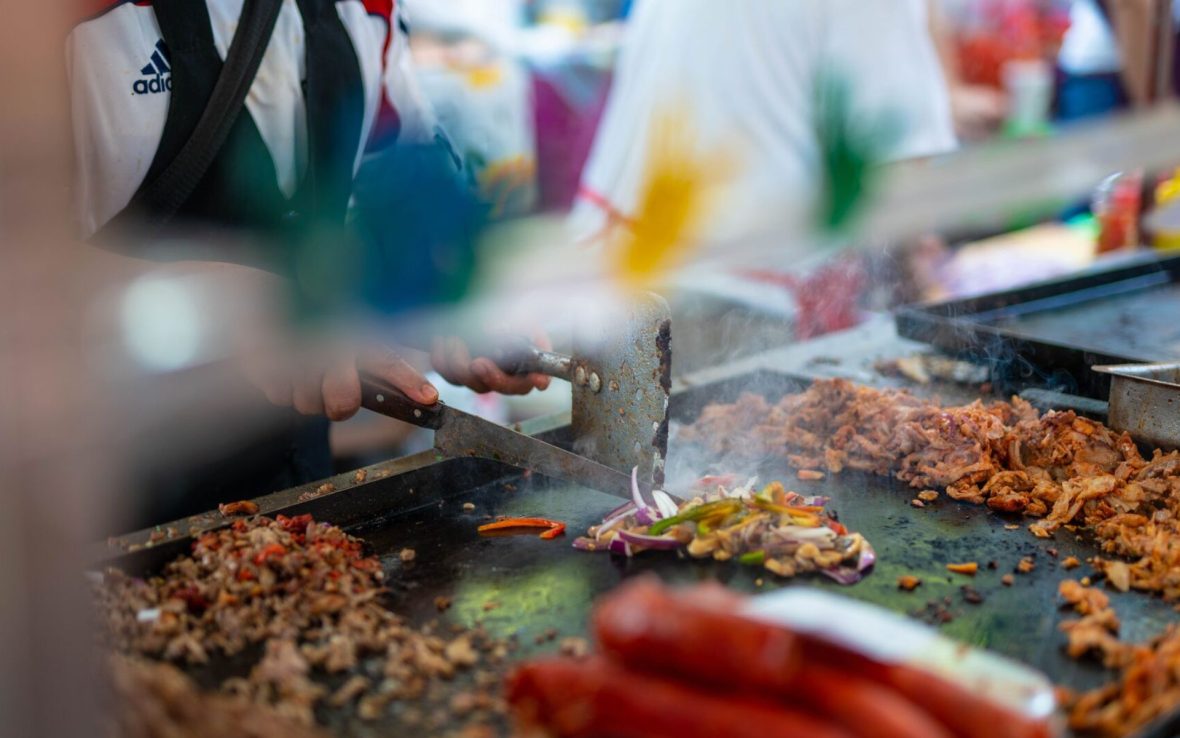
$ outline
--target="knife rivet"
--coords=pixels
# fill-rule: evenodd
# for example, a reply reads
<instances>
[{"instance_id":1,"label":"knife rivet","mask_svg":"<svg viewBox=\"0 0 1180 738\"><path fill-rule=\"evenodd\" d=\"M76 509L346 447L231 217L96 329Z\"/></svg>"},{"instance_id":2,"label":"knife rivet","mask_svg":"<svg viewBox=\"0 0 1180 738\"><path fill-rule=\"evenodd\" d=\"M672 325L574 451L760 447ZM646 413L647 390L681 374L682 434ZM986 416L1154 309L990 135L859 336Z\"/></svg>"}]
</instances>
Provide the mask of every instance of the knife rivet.
<instances>
[{"instance_id":1,"label":"knife rivet","mask_svg":"<svg viewBox=\"0 0 1180 738\"><path fill-rule=\"evenodd\" d=\"M417 409L414 409L413 413L416 419L417 418L421 418L422 414L421 410Z\"/></svg>"},{"instance_id":2,"label":"knife rivet","mask_svg":"<svg viewBox=\"0 0 1180 738\"><path fill-rule=\"evenodd\" d=\"M378 394L377 393L376 398L378 402L384 402L386 397L382 394Z\"/></svg>"},{"instance_id":3,"label":"knife rivet","mask_svg":"<svg viewBox=\"0 0 1180 738\"><path fill-rule=\"evenodd\" d=\"M601 378L597 372L592 372L589 377L589 387L593 393L597 393L601 391L602 387L602 382Z\"/></svg>"},{"instance_id":4,"label":"knife rivet","mask_svg":"<svg viewBox=\"0 0 1180 738\"><path fill-rule=\"evenodd\" d=\"M574 378L576 383L584 386L587 382L587 378L586 371L584 366L578 366L575 370Z\"/></svg>"}]
</instances>

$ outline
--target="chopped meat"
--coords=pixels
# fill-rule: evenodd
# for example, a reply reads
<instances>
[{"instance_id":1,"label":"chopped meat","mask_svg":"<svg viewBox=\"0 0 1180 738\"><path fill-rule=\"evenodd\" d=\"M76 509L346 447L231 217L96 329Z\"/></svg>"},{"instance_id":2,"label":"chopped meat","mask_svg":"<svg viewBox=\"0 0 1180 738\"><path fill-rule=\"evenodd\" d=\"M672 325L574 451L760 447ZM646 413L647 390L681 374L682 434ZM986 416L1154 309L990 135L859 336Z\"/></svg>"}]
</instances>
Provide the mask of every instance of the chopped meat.
<instances>
[{"instance_id":1,"label":"chopped meat","mask_svg":"<svg viewBox=\"0 0 1180 738\"><path fill-rule=\"evenodd\" d=\"M434 605L439 612L444 612L451 607L452 601L449 597L439 596L434 599Z\"/></svg>"},{"instance_id":2,"label":"chopped meat","mask_svg":"<svg viewBox=\"0 0 1180 738\"><path fill-rule=\"evenodd\" d=\"M921 579L913 575L903 575L898 578L897 582L899 589L906 591L912 591L918 587L921 583Z\"/></svg>"},{"instance_id":3,"label":"chopped meat","mask_svg":"<svg viewBox=\"0 0 1180 738\"><path fill-rule=\"evenodd\" d=\"M223 503L218 506L220 512L222 516L227 517L246 515L253 515L259 513L259 506L254 502L247 500L233 502Z\"/></svg>"},{"instance_id":4,"label":"chopped meat","mask_svg":"<svg viewBox=\"0 0 1180 738\"><path fill-rule=\"evenodd\" d=\"M228 694L205 693L187 676L172 665L114 655L107 662L112 684L113 699L105 728L100 734L114 738L129 736L184 736L188 738L218 738L231 735L243 738L324 738L325 732L292 720L274 708L249 702Z\"/></svg>"},{"instance_id":5,"label":"chopped meat","mask_svg":"<svg viewBox=\"0 0 1180 738\"><path fill-rule=\"evenodd\" d=\"M1067 556L1062 562L1062 568L1066 570L1071 570L1080 566L1080 562L1078 558L1074 556Z\"/></svg>"},{"instance_id":6,"label":"chopped meat","mask_svg":"<svg viewBox=\"0 0 1180 738\"><path fill-rule=\"evenodd\" d=\"M1025 574L1032 572L1035 568L1035 563L1031 557L1024 557L1017 563L1016 570L1018 573Z\"/></svg>"},{"instance_id":7,"label":"chopped meat","mask_svg":"<svg viewBox=\"0 0 1180 738\"><path fill-rule=\"evenodd\" d=\"M329 704L335 707L342 707L350 703L369 689L371 682L367 677L358 674L352 676L333 693L329 700Z\"/></svg>"},{"instance_id":8,"label":"chopped meat","mask_svg":"<svg viewBox=\"0 0 1180 738\"><path fill-rule=\"evenodd\" d=\"M1015 577L1011 574L1006 574L1001 577L1001 583L1005 586L1012 586L1015 581Z\"/></svg>"},{"instance_id":9,"label":"chopped meat","mask_svg":"<svg viewBox=\"0 0 1180 738\"><path fill-rule=\"evenodd\" d=\"M1130 588L1130 570L1127 564L1121 561L1112 561L1108 562L1103 562L1102 567L1111 585L1120 592L1127 592Z\"/></svg>"},{"instance_id":10,"label":"chopped meat","mask_svg":"<svg viewBox=\"0 0 1180 738\"><path fill-rule=\"evenodd\" d=\"M574 658L585 658L589 653L589 643L585 638L572 636L561 639L559 646L559 651L562 655Z\"/></svg>"},{"instance_id":11,"label":"chopped meat","mask_svg":"<svg viewBox=\"0 0 1180 738\"><path fill-rule=\"evenodd\" d=\"M168 563L159 576L141 581L111 569L97 589L98 603L106 619L108 644L121 652L194 664L206 663L215 653L230 656L250 653L257 646L262 655L247 676L227 679L221 688L251 704L271 706L287 720L311 726L318 707L357 702L356 712L364 719L378 719L394 701L420 698L436 680L447 679L484 661L481 650L498 647L486 634L457 629L449 639L438 636L431 627L413 628L381 602L384 575L378 558L364 555L362 542L337 528L305 516L242 519L225 528L198 535L191 554ZM334 693L315 678L317 673L341 674L344 680ZM371 675L384 674L385 680L373 685Z\"/></svg>"},{"instance_id":12,"label":"chopped meat","mask_svg":"<svg viewBox=\"0 0 1180 738\"><path fill-rule=\"evenodd\" d=\"M354 484L360 484L365 482L367 478L367 470L363 469L355 471L354 478Z\"/></svg>"},{"instance_id":13,"label":"chopped meat","mask_svg":"<svg viewBox=\"0 0 1180 738\"><path fill-rule=\"evenodd\" d=\"M471 502L466 502L462 504L462 509L466 512L473 512L476 508L475 504Z\"/></svg>"},{"instance_id":14,"label":"chopped meat","mask_svg":"<svg viewBox=\"0 0 1180 738\"><path fill-rule=\"evenodd\" d=\"M797 478L806 481L818 481L824 479L826 475L821 471L809 469L805 469L797 471Z\"/></svg>"},{"instance_id":15,"label":"chopped meat","mask_svg":"<svg viewBox=\"0 0 1180 738\"><path fill-rule=\"evenodd\" d=\"M409 548L403 548L399 554L399 558L402 562L407 563L414 561L416 558L416 550Z\"/></svg>"},{"instance_id":16,"label":"chopped meat","mask_svg":"<svg viewBox=\"0 0 1180 738\"><path fill-rule=\"evenodd\" d=\"M1142 644L1129 644L1118 640L1111 629L1103 625L1100 613L1062 624L1069 638L1068 650L1071 654L1098 653L1107 667L1120 670L1116 681L1074 696L1066 703L1069 726L1077 734L1093 735L1113 738L1134 733L1163 715L1174 711L1180 699L1180 630L1174 625L1169 625L1158 638ZM1118 622L1111 610L1109 621Z\"/></svg>"},{"instance_id":17,"label":"chopped meat","mask_svg":"<svg viewBox=\"0 0 1180 738\"><path fill-rule=\"evenodd\" d=\"M469 637L460 637L450 643L445 647L444 652L445 657L453 664L457 666L466 667L475 665L478 661L478 654L472 646Z\"/></svg>"},{"instance_id":18,"label":"chopped meat","mask_svg":"<svg viewBox=\"0 0 1180 738\"><path fill-rule=\"evenodd\" d=\"M910 501L911 506L917 508L925 508L925 503L921 500L917 498L915 498Z\"/></svg>"},{"instance_id":19,"label":"chopped meat","mask_svg":"<svg viewBox=\"0 0 1180 738\"><path fill-rule=\"evenodd\" d=\"M918 493L917 498L927 503L936 501L939 497L939 493L934 490L924 490Z\"/></svg>"}]
</instances>

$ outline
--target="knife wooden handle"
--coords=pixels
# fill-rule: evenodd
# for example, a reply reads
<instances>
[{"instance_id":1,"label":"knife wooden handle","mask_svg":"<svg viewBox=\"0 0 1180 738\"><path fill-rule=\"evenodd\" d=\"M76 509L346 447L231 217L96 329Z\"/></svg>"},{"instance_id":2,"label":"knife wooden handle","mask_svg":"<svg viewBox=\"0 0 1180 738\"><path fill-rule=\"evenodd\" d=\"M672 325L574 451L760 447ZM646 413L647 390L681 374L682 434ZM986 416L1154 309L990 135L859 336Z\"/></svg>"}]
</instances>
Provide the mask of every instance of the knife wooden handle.
<instances>
[{"instance_id":1,"label":"knife wooden handle","mask_svg":"<svg viewBox=\"0 0 1180 738\"><path fill-rule=\"evenodd\" d=\"M433 405L423 405L412 400L401 391L383 379L367 374L361 374L362 406L374 412L403 421L422 428L437 429L443 425L443 403L439 402Z\"/></svg>"}]
</instances>

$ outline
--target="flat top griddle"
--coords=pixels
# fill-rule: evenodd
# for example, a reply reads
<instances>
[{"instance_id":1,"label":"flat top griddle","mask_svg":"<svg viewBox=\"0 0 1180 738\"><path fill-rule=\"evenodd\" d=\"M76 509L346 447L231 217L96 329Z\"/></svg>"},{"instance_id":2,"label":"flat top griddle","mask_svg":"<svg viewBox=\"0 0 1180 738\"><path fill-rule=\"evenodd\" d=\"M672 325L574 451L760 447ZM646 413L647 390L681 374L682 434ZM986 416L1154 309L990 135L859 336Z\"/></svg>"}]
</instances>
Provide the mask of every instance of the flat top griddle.
<instances>
[{"instance_id":1,"label":"flat top griddle","mask_svg":"<svg viewBox=\"0 0 1180 738\"><path fill-rule=\"evenodd\" d=\"M1103 399L1109 388L1108 378L1091 374L1087 369L1095 364L1180 360L1180 257L1165 257L1147 252L1113 266L1015 289L963 299L904 308L897 313L897 330L902 336L929 343L966 358L991 362L999 379L1021 386L1028 384L1050 384L1067 391Z\"/></svg>"},{"instance_id":2,"label":"flat top griddle","mask_svg":"<svg viewBox=\"0 0 1180 738\"><path fill-rule=\"evenodd\" d=\"M817 575L784 581L761 569L710 561L680 560L675 553L649 552L631 559L573 550L570 542L617 504L617 499L592 490L571 488L476 459L439 462L408 459L369 474L369 481L350 489L338 478L339 492L307 498L297 488L262 500L264 513L311 513L365 539L372 552L381 558L391 590L389 605L415 623L482 624L495 636L517 635L516 659L556 648L534 640L552 627L560 636L585 636L592 601L627 578L649 573L673 584L717 580L738 591L756 593L786 586L818 587L927 619L938 609L948 610L953 619L936 626L946 635L1017 659L1042 670L1058 683L1082 690L1111 678L1097 662L1067 659L1059 623L1070 615L1060 610L1056 592L1060 580L1084 576L1086 568L1065 572L1059 562L1071 554L1083 560L1097 549L1063 530L1052 540L1037 540L1023 528L1028 521L997 515L983 508L942 498L921 510L909 506L915 491L891 479L848 472L816 482L799 481L781 461L770 461L748 470L702 468L698 471L750 471L766 481L777 479L801 493L827 495L841 522L866 536L878 552L877 568L858 584L846 588ZM866 368L878 359L913 351L917 345L895 339L878 325L866 329L865 340L816 341L800 354L773 352L760 361L764 367L712 375L673 395L672 417L689 423L707 403L730 401L743 391L757 391L771 399L802 388L807 380L788 376L781 369L812 365L826 373L841 372L865 380ZM1150 639L1176 618L1171 605L1142 593L1109 593L1122 622L1121 636L1131 640ZM534 536L480 537L475 528L495 515L541 515L567 522L567 536L547 541ZM376 724L364 724L346 712L326 711L319 716L338 736L429 734L402 722L399 712ZM180 540L120 557L116 563L142 572L188 544ZM247 661L214 664L194 676L211 687L230 673L245 674ZM1024 556L1034 557L1036 569L1005 588L1000 580ZM981 572L973 578L947 573L946 563L977 560ZM933 387L950 403L978 396L971 388ZM902 573L920 576L924 583L913 593L900 592L895 581ZM967 603L960 588L967 583L985 597L982 604ZM434 607L435 596L451 597L452 607L441 616ZM403 547L416 549L416 559L407 565L397 555ZM670 461L691 450L678 445L672 435ZM1173 735L1170 724L1137 738ZM443 689L465 691L468 683L461 677ZM548 435L560 443L560 428Z\"/></svg>"}]
</instances>

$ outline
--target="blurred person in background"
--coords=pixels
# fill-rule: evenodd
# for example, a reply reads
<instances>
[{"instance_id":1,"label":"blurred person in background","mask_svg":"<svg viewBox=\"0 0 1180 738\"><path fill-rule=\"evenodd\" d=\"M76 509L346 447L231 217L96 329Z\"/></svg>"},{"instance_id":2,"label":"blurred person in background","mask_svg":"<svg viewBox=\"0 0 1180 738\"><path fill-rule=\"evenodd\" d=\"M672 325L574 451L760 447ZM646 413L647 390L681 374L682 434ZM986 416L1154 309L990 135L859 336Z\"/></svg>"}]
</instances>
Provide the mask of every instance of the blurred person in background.
<instances>
[{"instance_id":1,"label":"blurred person in background","mask_svg":"<svg viewBox=\"0 0 1180 738\"><path fill-rule=\"evenodd\" d=\"M366 199L355 210L380 213L382 222L368 227L373 238L391 242L409 288L429 280L431 236L440 221L458 219L449 203L421 202L442 169L459 181L461 165L419 93L408 54L408 28L391 0L282 0L271 32L260 36L265 49L239 112L220 144L202 144L207 165L185 171L196 184L170 189L161 186L210 129L200 122L211 101L238 30L264 0L153 0L88 0L65 42L76 162L75 200L80 234L127 259L157 258L149 247L167 241L174 249L165 256L191 272L224 275L262 294L307 268L309 254L323 264L346 255L319 252L336 247L353 197ZM243 327L239 345L250 347L245 374L257 387L260 404L272 403L275 430L241 442L230 453L184 467L152 471L144 485L151 494L135 523L160 522L331 475L327 420L347 419L361 406L360 373L368 372L389 381L421 404L434 404L439 394L419 370L387 346L338 344L331 353L294 363L266 350L266 340ZM472 357L463 342L453 338L434 345L435 368L447 379L483 392L523 393L548 385L547 377L507 377L491 360ZM259 250L238 249L241 239L217 238L191 250L176 236L189 227L248 237ZM356 179L365 155L377 160L376 174L358 185ZM185 418L176 418L174 445L186 445ZM309 292L331 287L311 284Z\"/></svg>"},{"instance_id":2,"label":"blurred person in background","mask_svg":"<svg viewBox=\"0 0 1180 738\"><path fill-rule=\"evenodd\" d=\"M1001 134L1013 136L1043 135L1048 129L1053 91L1053 69L1063 38L1070 25L1070 0L934 0L931 5L935 36L950 84L952 108L957 129L963 139L977 141Z\"/></svg>"},{"instance_id":3,"label":"blurred person in background","mask_svg":"<svg viewBox=\"0 0 1180 738\"><path fill-rule=\"evenodd\" d=\"M873 163L938 155L957 147L946 83L932 39L927 0L745 0L739 3L717 3L706 0L640 0L634 4L604 118L588 161L570 222L574 237L586 244L607 245L633 229L656 162L663 162L672 180L680 175L681 162L702 162L700 173L716 191L697 235L703 242L736 243L801 226L817 233L837 231L862 191L861 178ZM802 338L855 325L864 280L855 259L816 268L831 253L783 242L783 260L772 269L714 270L689 276L692 288L751 296L771 290L789 290L797 309L792 317L796 336Z\"/></svg>"},{"instance_id":4,"label":"blurred person in background","mask_svg":"<svg viewBox=\"0 0 1180 738\"><path fill-rule=\"evenodd\" d=\"M1059 58L1058 119L1069 121L1110 114L1131 107L1143 107L1163 97L1175 94L1177 82L1174 66L1176 60L1173 54L1172 89L1156 90L1155 68L1162 52L1158 48L1155 24L1161 10L1170 10L1174 26L1180 14L1180 3L1175 0L1073 0L1070 13L1070 26L1062 44ZM1172 28L1174 47L1176 31Z\"/></svg>"},{"instance_id":5,"label":"blurred person in background","mask_svg":"<svg viewBox=\"0 0 1180 738\"><path fill-rule=\"evenodd\" d=\"M658 144L660 116L672 117L702 151L722 151L735 170L726 204L748 212L790 205L813 197L822 174L823 97L837 87L846 92L848 118L880 127L881 160L922 157L950 151L956 147L945 80L931 39L926 0L889 0L869 4L852 0L757 0L723 5L703 0L640 0L633 7L607 109L584 174L572 221L578 237L593 238L634 214L651 148Z\"/></svg>"}]
</instances>

